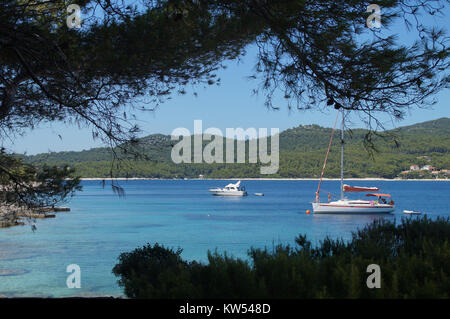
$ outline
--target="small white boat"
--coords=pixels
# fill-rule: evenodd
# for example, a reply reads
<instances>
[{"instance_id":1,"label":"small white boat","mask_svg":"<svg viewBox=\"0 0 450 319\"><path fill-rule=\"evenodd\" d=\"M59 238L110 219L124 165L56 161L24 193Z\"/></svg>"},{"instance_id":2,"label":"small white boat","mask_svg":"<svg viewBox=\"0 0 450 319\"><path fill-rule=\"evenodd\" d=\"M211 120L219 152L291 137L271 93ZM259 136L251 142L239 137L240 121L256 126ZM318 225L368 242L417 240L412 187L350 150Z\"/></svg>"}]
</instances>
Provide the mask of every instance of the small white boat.
<instances>
[{"instance_id":1,"label":"small white boat","mask_svg":"<svg viewBox=\"0 0 450 319\"><path fill-rule=\"evenodd\" d=\"M255 196L264 196L264 193L254 193Z\"/></svg>"},{"instance_id":2,"label":"small white boat","mask_svg":"<svg viewBox=\"0 0 450 319\"><path fill-rule=\"evenodd\" d=\"M409 210L404 210L403 213L406 214L415 215L419 215L422 213L420 212L413 211Z\"/></svg>"},{"instance_id":3,"label":"small white boat","mask_svg":"<svg viewBox=\"0 0 450 319\"><path fill-rule=\"evenodd\" d=\"M220 196L247 196L247 191L246 193L245 187L241 187L240 185L241 181L239 181L235 184L230 183L223 188L216 188L208 190L213 194L211 195Z\"/></svg>"}]
</instances>

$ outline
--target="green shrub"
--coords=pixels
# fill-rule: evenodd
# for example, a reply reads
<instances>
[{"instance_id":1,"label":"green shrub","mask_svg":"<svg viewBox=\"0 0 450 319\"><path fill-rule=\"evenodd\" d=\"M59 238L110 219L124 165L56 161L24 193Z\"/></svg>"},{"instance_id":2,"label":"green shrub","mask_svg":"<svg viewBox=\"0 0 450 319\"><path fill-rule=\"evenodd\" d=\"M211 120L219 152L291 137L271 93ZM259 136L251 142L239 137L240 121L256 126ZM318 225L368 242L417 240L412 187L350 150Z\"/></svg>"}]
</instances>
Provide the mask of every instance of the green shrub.
<instances>
[{"instance_id":1,"label":"green shrub","mask_svg":"<svg viewBox=\"0 0 450 319\"><path fill-rule=\"evenodd\" d=\"M174 251L155 244L136 249L130 253L122 253L119 258L119 263L113 268L113 273L120 278L119 283L128 297L135 298L449 298L450 290L450 218L429 219L425 216L417 219L403 219L398 225L395 221L377 220L354 233L351 240L346 242L341 239L326 238L315 247L305 236L296 237L296 247L278 245L271 250L250 248L249 253L249 261L231 257L226 254L208 253L208 263L186 262L180 256L181 250ZM378 264L381 269L381 288L368 289L366 282L369 275L366 271L369 264Z\"/></svg>"}]
</instances>

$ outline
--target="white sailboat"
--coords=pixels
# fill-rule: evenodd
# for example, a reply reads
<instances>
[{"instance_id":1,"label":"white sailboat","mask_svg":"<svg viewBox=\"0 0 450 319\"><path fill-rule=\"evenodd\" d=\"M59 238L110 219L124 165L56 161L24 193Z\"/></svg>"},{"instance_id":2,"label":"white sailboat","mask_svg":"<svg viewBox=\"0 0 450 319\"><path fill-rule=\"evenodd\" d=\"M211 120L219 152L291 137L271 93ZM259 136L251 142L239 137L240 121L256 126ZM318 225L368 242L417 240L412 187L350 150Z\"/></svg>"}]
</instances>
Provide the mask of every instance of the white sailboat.
<instances>
[{"instance_id":1,"label":"white sailboat","mask_svg":"<svg viewBox=\"0 0 450 319\"><path fill-rule=\"evenodd\" d=\"M341 108L342 119L341 138L341 195L339 200L335 201L331 201L330 195L327 202L320 202L320 198L319 194L322 180L325 169L328 156L330 150L334 132L334 128L326 156L315 200L312 204L314 214L350 214L354 213L359 214L366 214L389 213L395 210L394 201L386 202L391 196L390 194L372 193L380 190L376 187L370 187L350 186L344 184L344 133L344 112ZM372 197L376 197L376 200L352 200L345 197L343 192L372 192L365 196Z\"/></svg>"}]
</instances>

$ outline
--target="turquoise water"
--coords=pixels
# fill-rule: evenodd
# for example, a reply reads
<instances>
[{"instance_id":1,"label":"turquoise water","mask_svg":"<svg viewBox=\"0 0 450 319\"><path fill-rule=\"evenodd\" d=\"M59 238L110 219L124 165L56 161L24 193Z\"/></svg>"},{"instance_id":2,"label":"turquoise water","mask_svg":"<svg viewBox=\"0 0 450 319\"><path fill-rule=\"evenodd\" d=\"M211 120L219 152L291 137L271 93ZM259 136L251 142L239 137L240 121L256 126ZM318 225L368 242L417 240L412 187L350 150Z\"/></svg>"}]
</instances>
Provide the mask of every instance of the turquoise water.
<instances>
[{"instance_id":1,"label":"turquoise water","mask_svg":"<svg viewBox=\"0 0 450 319\"><path fill-rule=\"evenodd\" d=\"M104 189L99 181L83 181L83 189L68 204L73 211L58 213L55 219L36 220L37 229L34 233L29 225L0 230L0 295L13 296L34 296L43 297L121 295L121 291L111 270L121 252L128 251L148 243L160 243L170 247L183 248L184 259L205 261L208 250L226 251L237 257L245 258L248 247L270 247L279 243L293 243L296 236L301 233L305 234L316 243L326 236L350 238L351 232L377 218L399 219L404 209L418 210L432 217L450 215L450 182L408 181L360 181L352 183L359 186L378 186L384 191L392 194L398 208L392 215L306 215L317 186L317 181L243 181L250 196L239 198L212 197L207 190L212 187L225 185L229 181L195 180L153 181L123 181L118 183L125 188L126 196L120 199L107 184ZM81 289L69 289L66 285L66 266L77 263L81 269ZM325 181L322 186L324 199L329 191L339 190L339 181ZM264 197L252 195L256 192L266 193Z\"/></svg>"}]
</instances>

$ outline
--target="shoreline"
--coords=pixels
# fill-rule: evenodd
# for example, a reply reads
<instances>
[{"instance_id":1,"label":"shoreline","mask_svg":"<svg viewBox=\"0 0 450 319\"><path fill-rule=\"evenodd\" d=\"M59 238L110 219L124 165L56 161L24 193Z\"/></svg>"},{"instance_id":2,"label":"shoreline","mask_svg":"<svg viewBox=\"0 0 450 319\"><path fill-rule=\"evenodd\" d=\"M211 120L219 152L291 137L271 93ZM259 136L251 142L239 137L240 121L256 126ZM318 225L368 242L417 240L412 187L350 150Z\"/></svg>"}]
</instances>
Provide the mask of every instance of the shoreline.
<instances>
[{"instance_id":1,"label":"shoreline","mask_svg":"<svg viewBox=\"0 0 450 319\"><path fill-rule=\"evenodd\" d=\"M148 180L176 180L180 181L187 180L235 180L250 181L254 180L261 181L317 181L320 179L318 178L185 178L187 179L181 178L171 178L173 179L165 178L136 178L138 177L128 178L121 177L115 178L97 178L80 178L81 181L108 181L112 180L123 181ZM397 178L393 179L381 178L377 178L346 178L345 181L430 181L449 182L450 179L403 179ZM334 181L340 181L340 178L323 178L323 180Z\"/></svg>"}]
</instances>

